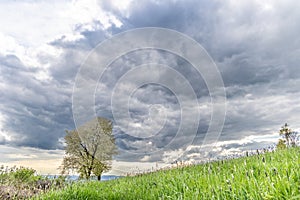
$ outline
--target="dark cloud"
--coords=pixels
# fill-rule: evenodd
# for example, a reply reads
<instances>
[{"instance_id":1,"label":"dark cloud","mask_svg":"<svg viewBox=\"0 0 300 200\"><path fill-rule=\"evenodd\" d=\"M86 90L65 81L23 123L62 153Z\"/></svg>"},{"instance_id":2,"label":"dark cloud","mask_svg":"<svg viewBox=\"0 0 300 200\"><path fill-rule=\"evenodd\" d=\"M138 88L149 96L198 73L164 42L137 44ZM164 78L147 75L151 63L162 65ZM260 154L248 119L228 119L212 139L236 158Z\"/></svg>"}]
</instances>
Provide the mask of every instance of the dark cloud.
<instances>
[{"instance_id":1,"label":"dark cloud","mask_svg":"<svg viewBox=\"0 0 300 200\"><path fill-rule=\"evenodd\" d=\"M107 1L101 1L102 8L111 13L124 24L120 27L113 25L105 30L99 21L94 21L90 30L79 24L73 30L82 37L76 40L70 40L64 35L48 44L63 52L57 58L46 55L39 55L39 61L43 64L49 64L48 73L50 80L40 80L35 76L42 69L26 65L15 55L5 55L0 57L1 103L1 112L6 118L4 128L13 134L13 139L8 141L0 136L0 143L28 146L48 149L61 148L58 139L64 136L64 129L71 129L75 128L72 116L72 90L76 75L89 51L101 42L115 34L135 28L152 26L174 29L190 36L203 45L216 63L224 81L227 98L227 112L225 124L220 140L222 141L243 139L248 136L269 134L277 130L283 123L288 122L296 127L300 125L298 119L300 114L299 99L300 67L299 35L300 23L299 4L292 1L265 3L246 1L241 2L233 1L228 2L201 0L202 1L190 0L186 1L133 1L125 11L119 10ZM148 49L130 52L115 60L105 71L95 92L95 109L98 115L114 120L111 108L111 97L114 88L122 76L139 65L153 62L169 65L187 79L196 93L201 113L199 126L196 135L189 135L189 126L185 129L187 133L175 139L181 119L180 106L175 95L184 96L190 110L189 118L193 120L195 107L183 91L176 95L166 88L149 84L142 86L132 94L127 94L126 88L135 81L122 85L124 89L119 95L119 105L129 103L125 97L130 96L130 114L133 120L132 127L142 124L144 129L134 129L149 137L142 139L130 132L126 133L116 124L114 131L117 140L117 144L123 153L117 156L118 160L133 161L158 161L173 156L172 152L181 148L180 143L191 139L195 148L182 155L188 159L190 154L199 152L198 146L202 144L212 113L211 101L205 81L186 60L169 52ZM229 148L241 150L253 149L270 143L253 141L243 145L229 143L227 147L222 146L218 153L227 152ZM157 76L157 80L161 80L179 87L183 85L163 69ZM151 135L151 129L159 128L162 116L157 113L160 108L168 115L167 121L156 135ZM154 109L151 123L146 120L151 112L149 105L161 105ZM141 79L153 74L149 72L135 77ZM166 153L150 153L165 149ZM125 119L119 123L126 123ZM168 146L171 141L175 142Z\"/></svg>"},{"instance_id":2,"label":"dark cloud","mask_svg":"<svg viewBox=\"0 0 300 200\"><path fill-rule=\"evenodd\" d=\"M63 137L63 130L72 127L72 121L70 97L71 97L69 90L63 90L59 87L64 87L56 82L39 81L35 76L37 69L26 66L15 56L7 56L2 58L0 63L1 79L5 85L1 89L1 112L6 118L3 129L7 132L13 133L13 141L7 142L15 145L35 147L46 149L62 148L58 146L58 138Z\"/></svg>"},{"instance_id":3,"label":"dark cloud","mask_svg":"<svg viewBox=\"0 0 300 200\"><path fill-rule=\"evenodd\" d=\"M264 3L245 2L236 4L227 2L205 1L176 1L168 2L146 1L132 2L129 8L129 14L125 17L113 7L106 5L104 7L114 13L127 23L122 28L135 27L155 26L175 29L191 36L206 48L218 66L223 78L227 93L228 107L224 129L220 140L234 140L255 134L266 134L276 131L284 121L290 121L296 126L300 124L292 117L287 115L291 111L296 117L299 113L296 104L292 103L299 94L299 90L296 84L300 70L296 68L299 62L299 55L298 45L299 40L296 36L300 26L296 22L300 15L294 9L290 12L290 6L294 7L293 2L268 4ZM205 85L200 78L186 70L180 72L188 77L192 83L200 83L201 87L195 89L199 95L202 88L205 92L199 97L208 96ZM200 145L205 131L200 130L207 130L207 124L203 123L199 128L199 133L196 138L202 138L194 141ZM257 142L253 142L248 148L253 148ZM262 144L257 143L257 147L261 148ZM293 107L292 112L288 107ZM210 118L209 114L204 117ZM264 141L263 145L268 144Z\"/></svg>"}]
</instances>

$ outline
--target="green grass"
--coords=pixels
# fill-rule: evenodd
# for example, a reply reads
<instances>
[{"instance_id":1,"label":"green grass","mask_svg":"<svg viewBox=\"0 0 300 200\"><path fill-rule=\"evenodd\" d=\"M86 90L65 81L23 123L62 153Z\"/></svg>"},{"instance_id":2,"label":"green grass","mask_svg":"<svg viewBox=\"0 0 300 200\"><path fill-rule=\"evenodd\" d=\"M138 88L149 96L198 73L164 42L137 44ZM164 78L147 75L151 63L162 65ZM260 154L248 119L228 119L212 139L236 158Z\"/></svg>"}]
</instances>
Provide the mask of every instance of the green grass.
<instances>
[{"instance_id":1,"label":"green grass","mask_svg":"<svg viewBox=\"0 0 300 200\"><path fill-rule=\"evenodd\" d=\"M255 199L300 199L300 148L292 148L287 150L282 150L270 153L230 160L219 161L205 164L156 172L133 177L126 177L115 180L103 182L98 182L92 181L84 183L76 183L62 190L56 191L51 191L43 195L36 197L36 199L135 199L248 199L246 200Z\"/></svg>"}]
</instances>

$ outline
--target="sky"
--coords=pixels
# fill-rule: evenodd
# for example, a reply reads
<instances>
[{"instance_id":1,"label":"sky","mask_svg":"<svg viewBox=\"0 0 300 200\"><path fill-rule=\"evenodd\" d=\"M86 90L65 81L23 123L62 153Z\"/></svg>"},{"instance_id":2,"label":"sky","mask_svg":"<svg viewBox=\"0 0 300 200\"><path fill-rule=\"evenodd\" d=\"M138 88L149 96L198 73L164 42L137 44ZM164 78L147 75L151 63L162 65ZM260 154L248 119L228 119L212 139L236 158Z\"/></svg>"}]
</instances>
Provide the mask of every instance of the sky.
<instances>
[{"instance_id":1,"label":"sky","mask_svg":"<svg viewBox=\"0 0 300 200\"><path fill-rule=\"evenodd\" d=\"M300 129L300 87L300 37L300 2L290 0L250 0L243 1L233 0L164 0L125 0L108 1L84 0L37 1L33 0L13 1L3 0L0 4L0 165L21 165L35 168L40 173L56 174L64 154L64 142L65 130L74 130L82 117L99 116L112 120L114 124L113 132L119 153L114 159L111 174L122 174L132 170L146 170L154 167L167 165L177 160L198 162L204 159L234 154L265 147L275 144L278 139L278 130L287 122L295 131ZM112 63L103 63L101 59L112 57ZM154 44L169 47L164 49L152 48ZM197 43L194 50L192 44L186 45L185 41ZM178 46L180 54L170 50ZM196 67L192 61L200 60L200 65ZM139 48L140 43L145 45Z\"/></svg>"}]
</instances>

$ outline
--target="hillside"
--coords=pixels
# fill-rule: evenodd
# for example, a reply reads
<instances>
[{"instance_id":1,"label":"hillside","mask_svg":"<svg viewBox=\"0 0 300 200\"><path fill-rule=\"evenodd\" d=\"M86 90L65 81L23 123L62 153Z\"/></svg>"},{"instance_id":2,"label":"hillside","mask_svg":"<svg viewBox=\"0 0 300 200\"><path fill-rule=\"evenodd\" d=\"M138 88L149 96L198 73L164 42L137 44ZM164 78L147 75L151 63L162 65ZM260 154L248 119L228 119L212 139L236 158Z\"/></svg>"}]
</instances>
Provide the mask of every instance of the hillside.
<instances>
[{"instance_id":1,"label":"hillside","mask_svg":"<svg viewBox=\"0 0 300 200\"><path fill-rule=\"evenodd\" d=\"M219 161L205 164L155 172L150 174L146 174L133 177L126 177L115 180L103 182L97 182L93 181L84 183L76 183L60 191L52 191L38 197L37 199L300 199L300 148L290 148L292 149L278 151L254 156L228 160Z\"/></svg>"}]
</instances>

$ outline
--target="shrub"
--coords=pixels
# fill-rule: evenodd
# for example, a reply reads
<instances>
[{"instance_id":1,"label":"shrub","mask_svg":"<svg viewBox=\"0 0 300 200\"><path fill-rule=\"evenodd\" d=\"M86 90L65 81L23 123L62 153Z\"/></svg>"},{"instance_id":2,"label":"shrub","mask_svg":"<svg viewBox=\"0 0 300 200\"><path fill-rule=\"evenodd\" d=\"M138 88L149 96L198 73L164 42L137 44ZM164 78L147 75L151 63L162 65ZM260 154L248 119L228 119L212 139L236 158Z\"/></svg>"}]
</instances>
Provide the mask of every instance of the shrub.
<instances>
[{"instance_id":1,"label":"shrub","mask_svg":"<svg viewBox=\"0 0 300 200\"><path fill-rule=\"evenodd\" d=\"M16 171L13 172L12 175L15 181L23 183L27 182L26 183L30 182L35 181L34 174L35 176L36 171L33 169L22 167L18 168L17 167Z\"/></svg>"}]
</instances>

